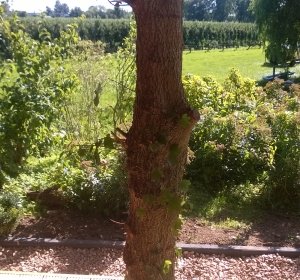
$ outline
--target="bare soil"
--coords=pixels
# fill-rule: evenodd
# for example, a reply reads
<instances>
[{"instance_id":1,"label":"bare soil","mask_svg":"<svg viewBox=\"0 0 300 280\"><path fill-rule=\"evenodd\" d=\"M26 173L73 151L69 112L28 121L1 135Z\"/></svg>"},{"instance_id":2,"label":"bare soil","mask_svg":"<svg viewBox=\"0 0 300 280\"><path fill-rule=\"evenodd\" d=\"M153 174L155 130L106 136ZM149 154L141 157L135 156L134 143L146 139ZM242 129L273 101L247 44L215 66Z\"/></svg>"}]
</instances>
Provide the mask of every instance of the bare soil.
<instances>
[{"instance_id":1,"label":"bare soil","mask_svg":"<svg viewBox=\"0 0 300 280\"><path fill-rule=\"evenodd\" d=\"M185 219L180 236L177 241L183 243L214 244L261 246L300 247L300 218L271 214L246 228L234 229L226 229L213 227L204 222L200 219ZM42 217L25 216L10 236L15 237L40 238L75 239L105 240L120 241L125 240L124 220L121 219L116 221L102 218L96 215L84 215L79 212L59 209L50 211Z\"/></svg>"}]
</instances>

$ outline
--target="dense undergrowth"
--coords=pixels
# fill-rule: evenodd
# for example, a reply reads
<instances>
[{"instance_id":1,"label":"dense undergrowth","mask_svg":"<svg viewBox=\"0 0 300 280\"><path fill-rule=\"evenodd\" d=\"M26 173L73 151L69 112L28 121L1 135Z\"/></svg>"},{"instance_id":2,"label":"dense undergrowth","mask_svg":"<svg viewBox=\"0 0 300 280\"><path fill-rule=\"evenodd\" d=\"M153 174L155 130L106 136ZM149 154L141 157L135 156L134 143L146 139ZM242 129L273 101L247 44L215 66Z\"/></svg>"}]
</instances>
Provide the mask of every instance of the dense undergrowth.
<instances>
[{"instance_id":1,"label":"dense undergrowth","mask_svg":"<svg viewBox=\"0 0 300 280\"><path fill-rule=\"evenodd\" d=\"M183 78L184 87L189 101L192 106L200 109L201 121L196 125L190 140L190 147L194 154L194 159L187 167L186 175L194 185L192 194L198 191L212 197L220 197L221 193L230 198L240 196L235 202L256 203L255 207L270 211L279 211L299 213L300 207L300 169L299 106L300 86L295 84L286 89L283 80L277 79L269 83L263 88L255 86L255 81L247 78L243 79L236 70L232 68L223 86L219 85L210 77L202 78L188 75Z\"/></svg>"},{"instance_id":2,"label":"dense undergrowth","mask_svg":"<svg viewBox=\"0 0 300 280\"><path fill-rule=\"evenodd\" d=\"M54 193L64 204L60 206L78 209L85 212L108 216L121 215L127 208L125 157L124 151L110 138L110 131L116 132L116 127L130 128L135 80L135 25L131 25L130 37L125 40L122 48L114 55L104 55L105 44L77 40L77 33L72 26L57 39L53 40L41 24L40 41L35 41L26 35L16 19L14 28L20 30L16 34L6 25L7 36L11 36L11 60L1 60L1 89L0 139L5 145L1 145L0 180L2 187L0 194L0 234L9 234L23 214L41 214L47 205L46 200L30 201L27 192L40 192L54 187ZM261 210L276 211L300 214L300 165L299 108L300 86L296 85L286 88L282 79L267 83L266 88L256 87L254 80L241 77L236 69L232 69L222 86L211 77L183 76L183 83L187 98L192 107L200 111L201 119L194 129L189 145L192 153L185 177L193 182L187 195L184 215L204 217L210 219L220 218L230 223L231 219L248 221Z\"/></svg>"}]
</instances>

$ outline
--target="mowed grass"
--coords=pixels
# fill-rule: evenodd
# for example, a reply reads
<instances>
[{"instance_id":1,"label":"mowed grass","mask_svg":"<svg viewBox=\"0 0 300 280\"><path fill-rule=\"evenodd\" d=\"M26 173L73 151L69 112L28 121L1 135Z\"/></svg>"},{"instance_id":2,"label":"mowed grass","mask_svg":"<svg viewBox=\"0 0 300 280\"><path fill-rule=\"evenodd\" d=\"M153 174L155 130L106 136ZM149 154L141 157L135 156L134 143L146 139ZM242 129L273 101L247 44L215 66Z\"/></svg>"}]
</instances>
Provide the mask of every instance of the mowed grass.
<instances>
[{"instance_id":1,"label":"mowed grass","mask_svg":"<svg viewBox=\"0 0 300 280\"><path fill-rule=\"evenodd\" d=\"M212 75L218 82L222 84L226 78L230 68L235 68L239 70L240 74L244 77L248 77L254 79L258 82L261 82L263 76L272 74L273 70L272 66L265 62L265 57L263 48L240 48L236 49L226 49L223 51L218 49L207 51L202 50L189 52L190 51L183 51L183 75L190 74L197 75L201 77ZM289 71L295 72L295 77L300 76L300 65L298 64L297 66L289 68ZM276 73L284 72L284 68L276 68Z\"/></svg>"}]
</instances>

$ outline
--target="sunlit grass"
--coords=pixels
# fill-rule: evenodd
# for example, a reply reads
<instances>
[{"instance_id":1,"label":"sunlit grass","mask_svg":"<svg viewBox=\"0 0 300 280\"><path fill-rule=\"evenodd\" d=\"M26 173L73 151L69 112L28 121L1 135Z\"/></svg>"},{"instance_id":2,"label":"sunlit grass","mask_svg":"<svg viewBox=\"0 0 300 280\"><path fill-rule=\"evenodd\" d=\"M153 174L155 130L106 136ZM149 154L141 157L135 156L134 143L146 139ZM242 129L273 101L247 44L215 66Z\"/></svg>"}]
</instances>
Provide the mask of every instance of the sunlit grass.
<instances>
[{"instance_id":1,"label":"sunlit grass","mask_svg":"<svg viewBox=\"0 0 300 280\"><path fill-rule=\"evenodd\" d=\"M185 217L196 217L200 218L208 225L218 228L235 228L233 229L245 228L249 226L254 222L256 222L264 216L264 212L260 206L260 199L259 195L260 191L260 186L248 185L243 185L237 186L233 189L225 189L215 194L211 194L204 189L194 184L189 192L187 200L187 204L191 206L190 210L183 213Z\"/></svg>"},{"instance_id":2,"label":"sunlit grass","mask_svg":"<svg viewBox=\"0 0 300 280\"><path fill-rule=\"evenodd\" d=\"M235 68L239 70L240 74L244 77L248 77L256 80L257 81L261 81L263 76L272 74L273 68L266 62L264 52L262 48L239 48L237 49L226 49L223 51L218 49L207 51L199 50L201 51L191 51L193 52L185 51L183 53L183 75L189 74L197 75L201 77L209 75L213 75L219 83L223 83L228 73L230 68ZM300 76L300 66L299 64L294 67L292 67L288 70L295 72L295 76ZM284 72L283 68L277 68L275 73Z\"/></svg>"}]
</instances>

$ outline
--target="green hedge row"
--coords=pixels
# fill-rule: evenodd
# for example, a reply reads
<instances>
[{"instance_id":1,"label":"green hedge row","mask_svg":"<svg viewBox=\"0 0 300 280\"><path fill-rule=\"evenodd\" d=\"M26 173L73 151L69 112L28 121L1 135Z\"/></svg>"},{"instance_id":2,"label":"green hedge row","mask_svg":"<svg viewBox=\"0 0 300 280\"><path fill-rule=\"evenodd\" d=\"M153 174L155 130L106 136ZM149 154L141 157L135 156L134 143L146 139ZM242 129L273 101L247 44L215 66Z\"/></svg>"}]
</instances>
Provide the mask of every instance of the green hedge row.
<instances>
[{"instance_id":1,"label":"green hedge row","mask_svg":"<svg viewBox=\"0 0 300 280\"><path fill-rule=\"evenodd\" d=\"M50 33L52 38L58 38L60 35L60 31L65 29L67 25L72 23L76 20L78 24L78 33L82 40L100 41L106 43L106 52L115 52L122 42L124 38L128 36L129 30L129 19L88 19L82 20L71 18L46 18L44 25ZM34 39L39 39L39 26L38 22L41 21L41 18L20 18L25 27L25 31Z\"/></svg>"},{"instance_id":2,"label":"green hedge row","mask_svg":"<svg viewBox=\"0 0 300 280\"><path fill-rule=\"evenodd\" d=\"M183 35L186 48L202 49L221 48L244 46L251 46L259 44L258 39L258 34L255 25L251 23L214 22L209 22L185 21L183 25ZM129 32L130 19L121 19L117 20L113 19L86 19L82 21L78 20L78 33L83 40L100 41L106 43L106 52L115 52ZM70 18L47 18L45 24L47 29L51 34L53 38L59 37L59 31L65 29L66 25L74 22L74 19ZM33 39L38 39L38 22L42 19L38 18L30 18L22 18L21 20L25 27L26 32L28 32Z\"/></svg>"},{"instance_id":3,"label":"green hedge row","mask_svg":"<svg viewBox=\"0 0 300 280\"><path fill-rule=\"evenodd\" d=\"M251 23L244 23L222 22L209 22L189 21L185 21L183 27L183 33L184 41L185 45L189 48L202 49L223 48L233 47L246 46L250 47L256 45L260 45L258 34L257 30L255 25Z\"/></svg>"}]
</instances>

